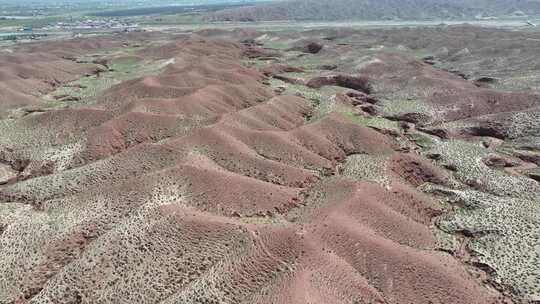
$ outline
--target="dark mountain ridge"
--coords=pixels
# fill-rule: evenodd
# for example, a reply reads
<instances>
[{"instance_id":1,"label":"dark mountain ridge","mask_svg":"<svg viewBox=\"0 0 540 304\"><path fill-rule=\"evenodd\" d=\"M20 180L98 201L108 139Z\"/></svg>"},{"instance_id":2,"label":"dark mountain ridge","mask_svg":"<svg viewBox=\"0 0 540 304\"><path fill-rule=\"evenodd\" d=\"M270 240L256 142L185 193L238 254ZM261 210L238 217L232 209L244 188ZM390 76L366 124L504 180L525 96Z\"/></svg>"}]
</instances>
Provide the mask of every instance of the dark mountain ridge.
<instances>
[{"instance_id":1,"label":"dark mountain ridge","mask_svg":"<svg viewBox=\"0 0 540 304\"><path fill-rule=\"evenodd\" d=\"M525 17L529 16L540 15L540 1L534 0L415 0L335 0L331 1L315 0L290 0L281 2L224 10L208 15L207 19L213 21L252 21L275 20L322 20L326 21L341 20L418 20L441 19L463 19L514 16L520 16Z\"/></svg>"}]
</instances>

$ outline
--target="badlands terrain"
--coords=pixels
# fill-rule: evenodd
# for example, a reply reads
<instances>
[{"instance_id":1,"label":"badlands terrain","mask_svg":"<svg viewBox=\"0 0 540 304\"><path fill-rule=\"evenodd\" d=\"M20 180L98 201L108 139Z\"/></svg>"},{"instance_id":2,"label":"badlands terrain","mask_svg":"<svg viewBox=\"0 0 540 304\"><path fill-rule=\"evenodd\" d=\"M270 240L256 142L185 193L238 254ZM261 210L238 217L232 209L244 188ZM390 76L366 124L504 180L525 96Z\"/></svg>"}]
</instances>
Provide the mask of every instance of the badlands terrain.
<instances>
[{"instance_id":1,"label":"badlands terrain","mask_svg":"<svg viewBox=\"0 0 540 304\"><path fill-rule=\"evenodd\" d=\"M205 30L175 34L129 33L13 45L0 51L0 303L266 303L301 304L420 303L471 304L540 302L540 76L540 32L443 25L427 28L376 29L250 30Z\"/></svg>"}]
</instances>

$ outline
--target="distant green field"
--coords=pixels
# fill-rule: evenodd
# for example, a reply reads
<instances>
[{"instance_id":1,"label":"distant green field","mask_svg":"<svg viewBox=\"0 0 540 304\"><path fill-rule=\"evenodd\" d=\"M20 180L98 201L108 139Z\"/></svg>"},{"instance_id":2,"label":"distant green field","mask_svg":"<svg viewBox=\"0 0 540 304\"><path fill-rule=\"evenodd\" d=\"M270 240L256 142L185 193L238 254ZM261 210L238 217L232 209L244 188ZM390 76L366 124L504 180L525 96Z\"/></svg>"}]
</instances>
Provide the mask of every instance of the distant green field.
<instances>
[{"instance_id":1,"label":"distant green field","mask_svg":"<svg viewBox=\"0 0 540 304\"><path fill-rule=\"evenodd\" d=\"M181 6L177 5L173 6L148 7L138 8L130 8L106 11L95 12L91 14L92 16L105 17L128 17L132 16L155 15L172 15L182 13L205 12L216 11L229 8L233 8L246 5L247 4L210 4L206 5L195 5Z\"/></svg>"}]
</instances>

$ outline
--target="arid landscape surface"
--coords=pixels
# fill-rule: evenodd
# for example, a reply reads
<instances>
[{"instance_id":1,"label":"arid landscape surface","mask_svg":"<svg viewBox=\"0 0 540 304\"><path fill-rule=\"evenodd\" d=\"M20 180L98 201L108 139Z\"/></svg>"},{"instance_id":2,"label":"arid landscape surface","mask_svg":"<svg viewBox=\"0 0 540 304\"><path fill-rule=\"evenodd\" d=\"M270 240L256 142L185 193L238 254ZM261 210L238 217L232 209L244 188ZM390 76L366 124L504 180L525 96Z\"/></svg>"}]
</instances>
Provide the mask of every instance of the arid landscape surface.
<instances>
[{"instance_id":1,"label":"arid landscape surface","mask_svg":"<svg viewBox=\"0 0 540 304\"><path fill-rule=\"evenodd\" d=\"M430 27L383 29L330 28L306 30L214 29L168 34L157 32L124 33L11 45L0 53L0 303L397 303L540 303L540 52L540 31L439 25Z\"/></svg>"},{"instance_id":2,"label":"arid landscape surface","mask_svg":"<svg viewBox=\"0 0 540 304\"><path fill-rule=\"evenodd\" d=\"M364 0L334 0L330 1L314 0L284 0L280 1L271 1L258 5L251 5L244 7L235 7L227 8L210 13L205 17L209 20L248 21L295 20L324 20L329 21L362 20L451 20L498 19L502 17L527 17L540 15L540 1L536 0L380 0L376 1Z\"/></svg>"}]
</instances>

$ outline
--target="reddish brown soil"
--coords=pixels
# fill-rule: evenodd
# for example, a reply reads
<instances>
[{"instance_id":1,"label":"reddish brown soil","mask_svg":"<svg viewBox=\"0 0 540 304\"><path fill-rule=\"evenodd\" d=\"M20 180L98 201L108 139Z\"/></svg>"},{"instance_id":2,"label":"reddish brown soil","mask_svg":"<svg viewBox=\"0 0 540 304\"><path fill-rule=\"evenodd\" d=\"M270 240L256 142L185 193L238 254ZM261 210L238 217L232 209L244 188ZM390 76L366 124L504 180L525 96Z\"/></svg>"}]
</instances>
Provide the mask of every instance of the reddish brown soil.
<instances>
[{"instance_id":1,"label":"reddish brown soil","mask_svg":"<svg viewBox=\"0 0 540 304\"><path fill-rule=\"evenodd\" d=\"M127 81L103 93L96 108L52 111L22 119L29 130L57 126L86 143L69 168L0 188L0 200L29 204L31 216L12 220L2 234L1 256L6 257L4 278L12 282L3 294L7 303L75 303L79 302L200 303L498 303L496 295L467 273L463 265L449 255L435 250L435 239L429 227L434 216L440 213L433 201L412 187L424 182L444 183L446 177L426 161L412 155L398 154L393 158L391 167L396 175L390 187L335 176L338 163L348 155L361 153L373 155L394 153L398 145L392 138L353 122L337 112L315 122L305 123L313 107L311 102L296 96L274 96L262 83L262 75L241 65L242 49L238 45L218 40L194 37L147 50L139 55L176 59L162 74Z\"/></svg>"},{"instance_id":2,"label":"reddish brown soil","mask_svg":"<svg viewBox=\"0 0 540 304\"><path fill-rule=\"evenodd\" d=\"M290 50L294 51L298 51L310 54L316 54L320 52L324 47L324 42L322 41L314 40L311 39L307 40L303 40L297 41L294 45Z\"/></svg>"},{"instance_id":3,"label":"reddish brown soil","mask_svg":"<svg viewBox=\"0 0 540 304\"><path fill-rule=\"evenodd\" d=\"M534 107L519 111L509 111L500 113L484 115L460 120L458 126L435 126L428 129L428 131L436 134L440 134L446 138L452 138L490 137L502 140L508 140L530 136L535 136L540 129L538 122L540 115L540 107Z\"/></svg>"},{"instance_id":4,"label":"reddish brown soil","mask_svg":"<svg viewBox=\"0 0 540 304\"><path fill-rule=\"evenodd\" d=\"M368 77L364 76L352 75L331 75L318 77L313 78L308 81L307 86L314 88L319 88L331 85L335 86L339 86L352 89L357 90L361 92L369 94L372 90Z\"/></svg>"},{"instance_id":5,"label":"reddish brown soil","mask_svg":"<svg viewBox=\"0 0 540 304\"><path fill-rule=\"evenodd\" d=\"M410 153L406 154L397 154L390 160L390 170L395 174L412 185L415 186L419 186L427 182L435 184L444 185L448 184L449 176L447 172L439 167L431 163L427 160L417 155Z\"/></svg>"},{"instance_id":6,"label":"reddish brown soil","mask_svg":"<svg viewBox=\"0 0 540 304\"><path fill-rule=\"evenodd\" d=\"M414 88L413 96L407 97L427 102L434 108L437 114L432 116L432 122L451 121L475 117L484 115L514 111L523 111L540 105L540 95L534 92L504 92L491 89L479 88L473 83L458 76L436 68L431 65L401 54L382 54L377 56L378 61L370 64L360 70L361 74L366 75L375 86L375 91L380 94L389 94L400 91L406 91L406 88ZM394 68L399 65L399 69Z\"/></svg>"},{"instance_id":7,"label":"reddish brown soil","mask_svg":"<svg viewBox=\"0 0 540 304\"><path fill-rule=\"evenodd\" d=\"M304 70L300 68L291 66L284 64L273 64L271 65L266 67L261 70L261 72L267 76L276 76L280 74L286 73L297 72L303 72Z\"/></svg>"}]
</instances>

